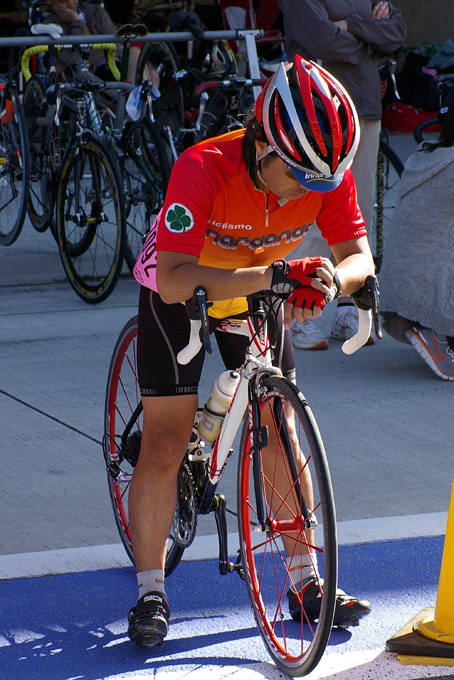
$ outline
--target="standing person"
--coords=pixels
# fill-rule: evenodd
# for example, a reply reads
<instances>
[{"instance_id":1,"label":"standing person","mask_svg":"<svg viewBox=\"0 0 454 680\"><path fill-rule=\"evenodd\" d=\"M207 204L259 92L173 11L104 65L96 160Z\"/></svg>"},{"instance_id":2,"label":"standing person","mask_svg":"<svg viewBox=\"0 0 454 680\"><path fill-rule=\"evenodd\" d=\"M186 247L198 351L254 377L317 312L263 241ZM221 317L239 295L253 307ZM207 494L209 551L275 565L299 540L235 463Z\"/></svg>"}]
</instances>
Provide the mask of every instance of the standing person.
<instances>
[{"instance_id":1,"label":"standing person","mask_svg":"<svg viewBox=\"0 0 454 680\"><path fill-rule=\"evenodd\" d=\"M295 54L314 60L320 60L324 67L338 79L352 97L360 119L361 139L352 167L358 194L358 201L369 233L372 226L375 175L382 115L380 80L377 67L377 53L390 54L401 47L406 37L406 27L399 11L388 0L278 0L283 14L288 59L292 60ZM342 340L349 339L357 330L357 317L356 309L349 297L343 297L339 301L330 337ZM329 343L312 320L305 320L303 324L295 323L292 328L292 338L295 346L301 349L326 349ZM314 224L310 236L300 254L309 255L315 252L330 256L326 242L321 245L321 237Z\"/></svg>"},{"instance_id":2,"label":"standing person","mask_svg":"<svg viewBox=\"0 0 454 680\"><path fill-rule=\"evenodd\" d=\"M170 612L165 591L164 570L167 540L175 508L178 470L187 448L198 400L197 393L204 357L204 348L186 367L178 364L176 356L189 340L189 322L183 301L192 298L195 286L205 286L208 299L215 302L209 311L213 329L222 319L243 315L247 310L245 295L290 284L292 291L285 306L284 327L289 328L292 319L320 317L329 287L335 282L337 290L350 294L358 290L374 269L365 226L357 204L353 178L349 169L358 144L358 120L352 102L341 86L324 70L296 56L294 64L282 65L267 83L247 119L246 128L200 142L183 153L173 167L165 201L135 267L135 278L141 283L138 334L138 365L144 417L141 448L129 492L129 518L140 599L130 612L128 634L140 647L160 643L167 634ZM286 263L281 259L298 243L316 218L338 261L335 267L328 258L306 258ZM371 610L369 603L337 591L334 625L354 625ZM303 563L295 583L297 591L314 597L307 615L317 619L321 608L317 577L310 563ZM226 334L218 344L227 370L243 364L245 347L242 336ZM281 366L285 375L295 377L295 366L292 343L286 331ZM298 617L295 592L288 590L290 615Z\"/></svg>"},{"instance_id":3,"label":"standing person","mask_svg":"<svg viewBox=\"0 0 454 680\"><path fill-rule=\"evenodd\" d=\"M383 285L380 302L384 319L383 328L396 339L410 343L437 376L445 380L454 381L454 264L451 247L454 242L454 87L451 88L439 112L441 131L438 141L430 143L426 142L408 158L399 183L399 191L387 239L380 280Z\"/></svg>"}]
</instances>

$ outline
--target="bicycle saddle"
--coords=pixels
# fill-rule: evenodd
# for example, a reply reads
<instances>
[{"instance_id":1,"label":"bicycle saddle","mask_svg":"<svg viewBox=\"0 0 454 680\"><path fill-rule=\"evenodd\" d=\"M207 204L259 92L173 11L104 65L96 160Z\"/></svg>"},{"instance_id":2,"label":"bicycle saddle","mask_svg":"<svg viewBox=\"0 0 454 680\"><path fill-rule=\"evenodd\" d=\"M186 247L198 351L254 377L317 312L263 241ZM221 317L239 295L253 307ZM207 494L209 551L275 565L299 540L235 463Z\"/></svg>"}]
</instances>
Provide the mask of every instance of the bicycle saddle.
<instances>
[{"instance_id":1,"label":"bicycle saddle","mask_svg":"<svg viewBox=\"0 0 454 680\"><path fill-rule=\"evenodd\" d=\"M173 31L190 31L196 39L204 39L204 33L199 16L194 12L171 12L167 19L168 24Z\"/></svg>"},{"instance_id":2,"label":"bicycle saddle","mask_svg":"<svg viewBox=\"0 0 454 680\"><path fill-rule=\"evenodd\" d=\"M143 24L134 24L127 23L120 27L115 35L120 38L133 37L143 37L147 35L148 31L147 27Z\"/></svg>"},{"instance_id":3,"label":"bicycle saddle","mask_svg":"<svg viewBox=\"0 0 454 680\"><path fill-rule=\"evenodd\" d=\"M49 24L39 23L31 26L30 31L32 35L47 35L53 39L57 39L61 37L63 30L61 26L56 24L50 23Z\"/></svg>"}]
</instances>

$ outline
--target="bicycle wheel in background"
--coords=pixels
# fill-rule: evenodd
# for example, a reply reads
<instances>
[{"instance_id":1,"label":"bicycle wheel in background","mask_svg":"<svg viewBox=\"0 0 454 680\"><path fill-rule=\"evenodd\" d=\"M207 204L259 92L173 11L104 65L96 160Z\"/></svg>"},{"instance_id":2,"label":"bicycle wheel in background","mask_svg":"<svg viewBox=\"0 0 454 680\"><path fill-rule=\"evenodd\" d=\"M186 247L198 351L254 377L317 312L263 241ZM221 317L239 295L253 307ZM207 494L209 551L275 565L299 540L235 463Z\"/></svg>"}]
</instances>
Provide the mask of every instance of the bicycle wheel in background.
<instances>
[{"instance_id":1,"label":"bicycle wheel in background","mask_svg":"<svg viewBox=\"0 0 454 680\"><path fill-rule=\"evenodd\" d=\"M49 124L38 124L37 120L44 117L47 112L47 105L45 89L40 77L33 76L27 83L24 91L23 106L30 146L30 185L28 203L28 214L33 227L39 232L43 232L51 225L54 207L54 180L51 160L50 135L50 129Z\"/></svg>"},{"instance_id":2,"label":"bicycle wheel in background","mask_svg":"<svg viewBox=\"0 0 454 680\"><path fill-rule=\"evenodd\" d=\"M164 131L169 126L172 133L176 134L180 128L184 126L184 92L176 75L180 68L179 59L172 45L168 43L155 42L145 44L139 56L137 68L136 83L140 84L147 76L147 65L149 64L157 70L160 80L159 90L161 95L159 99L153 102L153 113L159 128Z\"/></svg>"},{"instance_id":3,"label":"bicycle wheel in background","mask_svg":"<svg viewBox=\"0 0 454 680\"><path fill-rule=\"evenodd\" d=\"M397 186L404 167L402 162L398 156L385 140L382 138L380 142L379 151L377 161L377 168L375 184L375 195L373 221L371 233L375 236L375 248L372 248L375 255L374 259L377 273L379 272L383 256L384 244L394 208L396 204L398 191Z\"/></svg>"},{"instance_id":4,"label":"bicycle wheel in background","mask_svg":"<svg viewBox=\"0 0 454 680\"><path fill-rule=\"evenodd\" d=\"M103 448L107 472L108 486L118 532L129 558L134 562L128 516L128 502L129 488L133 471L140 449L142 426L142 413L140 392L138 383L136 354L137 316L127 322L117 339L110 365L107 383L105 404ZM168 541L166 564L166 576L172 572L180 561L184 550L171 536Z\"/></svg>"},{"instance_id":5,"label":"bicycle wheel in background","mask_svg":"<svg viewBox=\"0 0 454 680\"><path fill-rule=\"evenodd\" d=\"M415 141L419 144L425 141L433 141L439 137L441 129L440 122L438 118L431 118L433 119L426 120L416 126L413 132L414 137Z\"/></svg>"},{"instance_id":6,"label":"bicycle wheel in background","mask_svg":"<svg viewBox=\"0 0 454 680\"><path fill-rule=\"evenodd\" d=\"M248 421L243 430L238 471L238 517L242 562L251 605L261 634L269 653L280 670L291 676L305 675L315 667L324 652L332 628L337 582L337 547L335 510L330 475L322 441L312 413L303 396L293 384L283 378L272 376L260 381L258 397L262 424L268 424L268 441L252 442ZM288 591L302 580L300 565L304 554L309 551L312 563L317 559L321 578L315 584L320 593L321 608L319 617L314 622L303 592L294 597L294 621L289 614ZM262 502L266 525L260 530L257 511ZM307 473L312 478L312 489L307 482ZM258 447L253 454L253 443Z\"/></svg>"},{"instance_id":7,"label":"bicycle wheel in background","mask_svg":"<svg viewBox=\"0 0 454 680\"><path fill-rule=\"evenodd\" d=\"M22 229L26 213L29 187L29 146L25 120L22 108L16 95L12 93L5 83L0 82L0 205L0 244L6 246L10 245L16 241Z\"/></svg>"},{"instance_id":8,"label":"bicycle wheel in background","mask_svg":"<svg viewBox=\"0 0 454 680\"><path fill-rule=\"evenodd\" d=\"M120 275L124 257L125 227L125 216L122 184L109 153L102 143L90 135L77 142L70 150L63 162L57 197L57 232L59 249L64 269L75 292L87 303L98 303L106 299L113 291Z\"/></svg>"},{"instance_id":9,"label":"bicycle wheel in background","mask_svg":"<svg viewBox=\"0 0 454 680\"><path fill-rule=\"evenodd\" d=\"M124 153L122 160L122 171L125 189L126 234L125 249L125 258L131 273L142 248L144 235L148 233L150 227L162 206L170 175L169 161L161 134L156 124L144 119L127 126L122 137L121 146Z\"/></svg>"}]
</instances>

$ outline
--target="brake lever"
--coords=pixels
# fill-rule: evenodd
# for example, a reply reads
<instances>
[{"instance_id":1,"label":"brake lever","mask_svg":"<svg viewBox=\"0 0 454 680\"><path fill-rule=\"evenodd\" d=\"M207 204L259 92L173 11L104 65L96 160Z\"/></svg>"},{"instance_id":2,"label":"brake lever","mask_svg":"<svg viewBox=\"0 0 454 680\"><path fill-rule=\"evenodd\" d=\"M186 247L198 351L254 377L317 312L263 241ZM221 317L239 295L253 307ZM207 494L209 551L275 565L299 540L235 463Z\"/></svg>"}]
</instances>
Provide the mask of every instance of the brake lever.
<instances>
[{"instance_id":1,"label":"brake lever","mask_svg":"<svg viewBox=\"0 0 454 680\"><path fill-rule=\"evenodd\" d=\"M375 334L378 339L382 339L382 332L379 313L379 285L377 277L374 275L369 275L366 279L363 287L351 296L359 309L367 310L371 310L373 319L373 325Z\"/></svg>"}]
</instances>

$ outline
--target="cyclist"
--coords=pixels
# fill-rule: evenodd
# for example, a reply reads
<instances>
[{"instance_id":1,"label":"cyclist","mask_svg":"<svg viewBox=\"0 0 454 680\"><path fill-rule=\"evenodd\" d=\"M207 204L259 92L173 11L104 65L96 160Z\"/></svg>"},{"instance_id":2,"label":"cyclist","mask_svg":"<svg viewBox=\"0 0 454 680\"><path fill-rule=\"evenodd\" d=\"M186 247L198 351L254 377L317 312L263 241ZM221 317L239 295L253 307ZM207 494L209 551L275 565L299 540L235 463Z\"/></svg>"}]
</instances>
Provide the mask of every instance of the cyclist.
<instances>
[{"instance_id":1,"label":"cyclist","mask_svg":"<svg viewBox=\"0 0 454 680\"><path fill-rule=\"evenodd\" d=\"M128 634L140 647L161 643L167 633L170 614L164 584L166 544L176 503L177 473L189 440L197 404L197 390L204 357L204 349L186 366L177 365L176 355L189 341L189 321L182 301L191 298L195 287L203 284L211 301L210 318L214 330L221 319L246 313L245 295L264 289L290 293L285 305L283 343L280 365L284 374L295 380L293 348L288 330L292 319L319 317L333 282L338 292L350 294L358 290L374 269L364 221L358 207L354 181L349 169L359 141L358 118L353 104L343 87L322 68L297 56L292 64L281 64L275 75L268 81L246 120L246 128L204 141L186 150L173 167L165 202L147 238L135 269L136 279L142 284L139 299L138 366L144 418L141 450L130 487L129 518L139 591L138 603L130 610ZM286 262L280 258L295 248L315 219L337 259L336 267L326 258L308 258ZM310 559L306 565L304 557L293 580L298 591L303 590L308 615L316 620L321 607L316 575ZM371 610L369 603L337 591L334 625L354 625ZM227 370L236 368L244 362L245 340L242 336L218 333L217 342ZM299 614L295 592L288 590L290 612L296 620Z\"/></svg>"}]
</instances>

